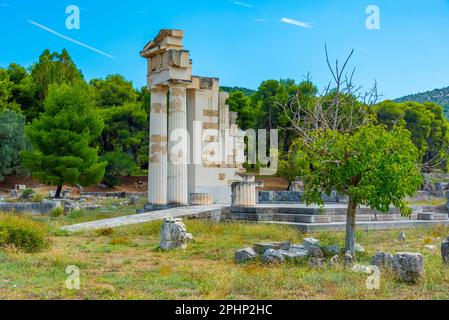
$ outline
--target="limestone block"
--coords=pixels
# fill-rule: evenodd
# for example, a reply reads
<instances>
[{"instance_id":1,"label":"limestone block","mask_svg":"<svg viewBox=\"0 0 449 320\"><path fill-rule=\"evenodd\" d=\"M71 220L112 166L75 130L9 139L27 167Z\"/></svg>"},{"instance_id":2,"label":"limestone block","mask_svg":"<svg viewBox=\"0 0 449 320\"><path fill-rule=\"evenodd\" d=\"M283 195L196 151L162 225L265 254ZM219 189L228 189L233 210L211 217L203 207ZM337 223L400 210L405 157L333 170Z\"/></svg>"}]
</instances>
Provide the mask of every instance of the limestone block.
<instances>
[{"instance_id":1,"label":"limestone block","mask_svg":"<svg viewBox=\"0 0 449 320\"><path fill-rule=\"evenodd\" d=\"M262 262L267 264L278 263L283 263L285 260L284 256L278 251L280 250L271 249L267 249L262 256Z\"/></svg>"},{"instance_id":2,"label":"limestone block","mask_svg":"<svg viewBox=\"0 0 449 320\"><path fill-rule=\"evenodd\" d=\"M371 261L371 264L379 267L390 268L392 267L393 255L387 252L378 251Z\"/></svg>"},{"instance_id":3,"label":"limestone block","mask_svg":"<svg viewBox=\"0 0 449 320\"><path fill-rule=\"evenodd\" d=\"M262 254L266 251L270 249L279 250L289 250L291 246L291 243L289 242L271 242L269 243L258 243L254 244L254 249L257 253Z\"/></svg>"},{"instance_id":4,"label":"limestone block","mask_svg":"<svg viewBox=\"0 0 449 320\"><path fill-rule=\"evenodd\" d=\"M235 259L236 263L243 263L256 259L258 255L252 248L248 247L249 248L246 248L236 251L235 255Z\"/></svg>"},{"instance_id":5,"label":"limestone block","mask_svg":"<svg viewBox=\"0 0 449 320\"><path fill-rule=\"evenodd\" d=\"M307 250L312 247L319 247L319 240L318 240L314 238L304 238L303 241L303 245L306 249Z\"/></svg>"},{"instance_id":6,"label":"limestone block","mask_svg":"<svg viewBox=\"0 0 449 320\"><path fill-rule=\"evenodd\" d=\"M170 250L179 248L186 249L186 243L188 239L186 228L181 219L166 218L163 221L161 232L160 246L162 250Z\"/></svg>"},{"instance_id":7,"label":"limestone block","mask_svg":"<svg viewBox=\"0 0 449 320\"><path fill-rule=\"evenodd\" d=\"M340 252L340 247L337 245L331 245L327 246L321 247L321 249L326 256L334 256L339 254Z\"/></svg>"},{"instance_id":8,"label":"limestone block","mask_svg":"<svg viewBox=\"0 0 449 320\"><path fill-rule=\"evenodd\" d=\"M415 283L421 279L424 275L424 260L423 256L419 253L402 252L394 255L392 263L394 272L397 278L402 281L409 283Z\"/></svg>"},{"instance_id":9,"label":"limestone block","mask_svg":"<svg viewBox=\"0 0 449 320\"><path fill-rule=\"evenodd\" d=\"M214 202L212 195L208 193L191 193L190 196L190 204L193 205L212 205Z\"/></svg>"}]
</instances>

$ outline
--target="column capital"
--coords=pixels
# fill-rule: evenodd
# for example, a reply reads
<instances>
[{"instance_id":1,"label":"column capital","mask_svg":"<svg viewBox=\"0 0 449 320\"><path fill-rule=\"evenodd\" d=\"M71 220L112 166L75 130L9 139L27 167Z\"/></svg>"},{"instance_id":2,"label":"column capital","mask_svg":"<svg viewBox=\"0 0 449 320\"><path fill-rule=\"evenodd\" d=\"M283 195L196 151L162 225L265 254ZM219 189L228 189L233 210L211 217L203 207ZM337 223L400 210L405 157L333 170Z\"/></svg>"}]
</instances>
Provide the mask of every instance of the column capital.
<instances>
[{"instance_id":1,"label":"column capital","mask_svg":"<svg viewBox=\"0 0 449 320\"><path fill-rule=\"evenodd\" d=\"M150 92L155 94L164 94L168 93L169 87L165 86L157 86L150 88Z\"/></svg>"}]
</instances>

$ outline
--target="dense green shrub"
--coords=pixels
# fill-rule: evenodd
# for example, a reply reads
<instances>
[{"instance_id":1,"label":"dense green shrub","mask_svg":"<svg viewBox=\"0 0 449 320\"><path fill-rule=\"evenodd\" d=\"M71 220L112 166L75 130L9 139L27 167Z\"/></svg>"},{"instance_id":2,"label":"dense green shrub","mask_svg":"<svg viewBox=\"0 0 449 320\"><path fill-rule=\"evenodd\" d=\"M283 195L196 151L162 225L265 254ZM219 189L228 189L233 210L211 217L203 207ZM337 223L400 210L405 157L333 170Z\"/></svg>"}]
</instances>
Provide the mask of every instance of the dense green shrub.
<instances>
[{"instance_id":1,"label":"dense green shrub","mask_svg":"<svg viewBox=\"0 0 449 320\"><path fill-rule=\"evenodd\" d=\"M60 207L58 207L54 208L50 213L50 216L55 218L58 217L62 216L64 213L64 209Z\"/></svg>"},{"instance_id":2,"label":"dense green shrub","mask_svg":"<svg viewBox=\"0 0 449 320\"><path fill-rule=\"evenodd\" d=\"M47 228L41 223L33 221L29 218L10 214L0 214L0 247L8 245L11 245L22 251L29 253L38 252L48 248L49 244Z\"/></svg>"}]
</instances>

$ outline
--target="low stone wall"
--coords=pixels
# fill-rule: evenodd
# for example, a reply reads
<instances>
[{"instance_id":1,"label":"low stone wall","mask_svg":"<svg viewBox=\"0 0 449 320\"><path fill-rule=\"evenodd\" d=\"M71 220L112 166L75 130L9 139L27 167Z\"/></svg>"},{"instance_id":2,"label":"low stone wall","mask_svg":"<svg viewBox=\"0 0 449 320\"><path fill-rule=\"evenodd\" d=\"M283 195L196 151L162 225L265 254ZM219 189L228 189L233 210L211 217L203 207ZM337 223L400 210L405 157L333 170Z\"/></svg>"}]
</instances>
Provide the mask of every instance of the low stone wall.
<instances>
[{"instance_id":1,"label":"low stone wall","mask_svg":"<svg viewBox=\"0 0 449 320\"><path fill-rule=\"evenodd\" d=\"M147 197L147 192L81 192L80 196L85 196L104 197L127 198L132 196L141 197Z\"/></svg>"},{"instance_id":2,"label":"low stone wall","mask_svg":"<svg viewBox=\"0 0 449 320\"><path fill-rule=\"evenodd\" d=\"M304 191L258 191L258 204L294 203L299 203L303 202L304 195ZM347 203L347 197L341 195L334 191L329 195L323 194L322 197L324 203Z\"/></svg>"},{"instance_id":3,"label":"low stone wall","mask_svg":"<svg viewBox=\"0 0 449 320\"><path fill-rule=\"evenodd\" d=\"M45 214L50 213L54 208L61 207L61 203L58 201L48 201L50 202L28 203L0 203L0 211L7 212L15 212L37 214Z\"/></svg>"}]
</instances>

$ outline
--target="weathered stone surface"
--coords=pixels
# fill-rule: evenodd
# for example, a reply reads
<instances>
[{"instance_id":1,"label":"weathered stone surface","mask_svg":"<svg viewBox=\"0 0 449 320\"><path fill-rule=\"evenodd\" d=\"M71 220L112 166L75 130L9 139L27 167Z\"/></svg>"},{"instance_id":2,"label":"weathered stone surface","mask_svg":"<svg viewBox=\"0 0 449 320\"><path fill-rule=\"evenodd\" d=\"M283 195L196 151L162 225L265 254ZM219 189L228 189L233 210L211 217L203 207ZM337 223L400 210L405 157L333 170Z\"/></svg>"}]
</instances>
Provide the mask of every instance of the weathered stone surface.
<instances>
[{"instance_id":1,"label":"weathered stone surface","mask_svg":"<svg viewBox=\"0 0 449 320\"><path fill-rule=\"evenodd\" d=\"M329 265L333 266L339 263L340 262L340 258L339 255L336 255L332 257L329 261Z\"/></svg>"},{"instance_id":2,"label":"weathered stone surface","mask_svg":"<svg viewBox=\"0 0 449 320\"><path fill-rule=\"evenodd\" d=\"M447 240L442 243L441 250L442 257L443 261L445 264L449 264L449 237Z\"/></svg>"},{"instance_id":3,"label":"weathered stone surface","mask_svg":"<svg viewBox=\"0 0 449 320\"><path fill-rule=\"evenodd\" d=\"M352 267L354 263L353 257L351 253L348 251L346 251L344 259L344 263L345 267Z\"/></svg>"},{"instance_id":4,"label":"weathered stone surface","mask_svg":"<svg viewBox=\"0 0 449 320\"><path fill-rule=\"evenodd\" d=\"M73 211L80 210L80 208L79 204L74 202L66 201L64 204L64 211L65 213Z\"/></svg>"},{"instance_id":5,"label":"weathered stone surface","mask_svg":"<svg viewBox=\"0 0 449 320\"><path fill-rule=\"evenodd\" d=\"M308 250L304 247L306 246L296 244L293 244L290 246L290 250L299 250L306 251Z\"/></svg>"},{"instance_id":6,"label":"weathered stone surface","mask_svg":"<svg viewBox=\"0 0 449 320\"><path fill-rule=\"evenodd\" d=\"M249 248L246 248L236 251L235 256L235 261L238 263L244 263L255 259L259 256L258 255L252 248L248 247Z\"/></svg>"},{"instance_id":7,"label":"weathered stone surface","mask_svg":"<svg viewBox=\"0 0 449 320\"><path fill-rule=\"evenodd\" d=\"M340 247L337 245L331 245L327 246L321 247L322 250L325 255L330 256L334 256L339 254L340 252Z\"/></svg>"},{"instance_id":8,"label":"weathered stone surface","mask_svg":"<svg viewBox=\"0 0 449 320\"><path fill-rule=\"evenodd\" d=\"M307 251L308 252L308 256L313 258L317 258L319 259L324 257L324 254L320 248L321 247L315 246L310 246Z\"/></svg>"},{"instance_id":9,"label":"weathered stone surface","mask_svg":"<svg viewBox=\"0 0 449 320\"><path fill-rule=\"evenodd\" d=\"M359 244L355 244L355 247L354 248L356 253L363 253L365 252L365 248Z\"/></svg>"},{"instance_id":10,"label":"weathered stone surface","mask_svg":"<svg viewBox=\"0 0 449 320\"><path fill-rule=\"evenodd\" d=\"M261 257L263 263L271 264L272 263L282 263L285 261L284 257L279 251L279 250L272 249L268 249L263 253L262 258Z\"/></svg>"},{"instance_id":11,"label":"weathered stone surface","mask_svg":"<svg viewBox=\"0 0 449 320\"><path fill-rule=\"evenodd\" d=\"M186 249L186 243L188 238L185 225L182 223L182 219L167 218L163 220L161 232L161 237L160 246L162 250L168 250L180 248L182 249Z\"/></svg>"},{"instance_id":12,"label":"weathered stone surface","mask_svg":"<svg viewBox=\"0 0 449 320\"><path fill-rule=\"evenodd\" d=\"M300 261L304 259L308 256L308 252L304 250L291 249L289 250L278 250L281 255L283 256L286 261L290 261L295 262Z\"/></svg>"},{"instance_id":13,"label":"weathered stone surface","mask_svg":"<svg viewBox=\"0 0 449 320\"><path fill-rule=\"evenodd\" d=\"M259 254L263 254L266 250L270 249L281 250L289 250L291 245L291 243L289 242L271 242L269 243L258 243L254 244L254 250Z\"/></svg>"},{"instance_id":14,"label":"weathered stone surface","mask_svg":"<svg viewBox=\"0 0 449 320\"><path fill-rule=\"evenodd\" d=\"M136 196L130 196L129 200L129 204L132 205L136 205L137 203L138 197Z\"/></svg>"},{"instance_id":15,"label":"weathered stone surface","mask_svg":"<svg viewBox=\"0 0 449 320\"><path fill-rule=\"evenodd\" d=\"M392 263L394 274L395 272L396 277L402 281L409 283L415 283L421 279L424 275L424 259L422 255L418 253L402 252L394 255Z\"/></svg>"},{"instance_id":16,"label":"weathered stone surface","mask_svg":"<svg viewBox=\"0 0 449 320\"><path fill-rule=\"evenodd\" d=\"M308 264L309 266L314 268L315 267L322 267L326 264L326 260L321 258L310 258L308 262Z\"/></svg>"},{"instance_id":17,"label":"weathered stone surface","mask_svg":"<svg viewBox=\"0 0 449 320\"><path fill-rule=\"evenodd\" d=\"M310 247L319 247L319 240L318 240L314 238L304 238L303 241L303 246L307 249L305 250L309 250Z\"/></svg>"},{"instance_id":18,"label":"weathered stone surface","mask_svg":"<svg viewBox=\"0 0 449 320\"><path fill-rule=\"evenodd\" d=\"M387 252L378 251L374 257L372 259L371 264L380 267L389 268L393 267L392 266L393 255Z\"/></svg>"}]
</instances>

